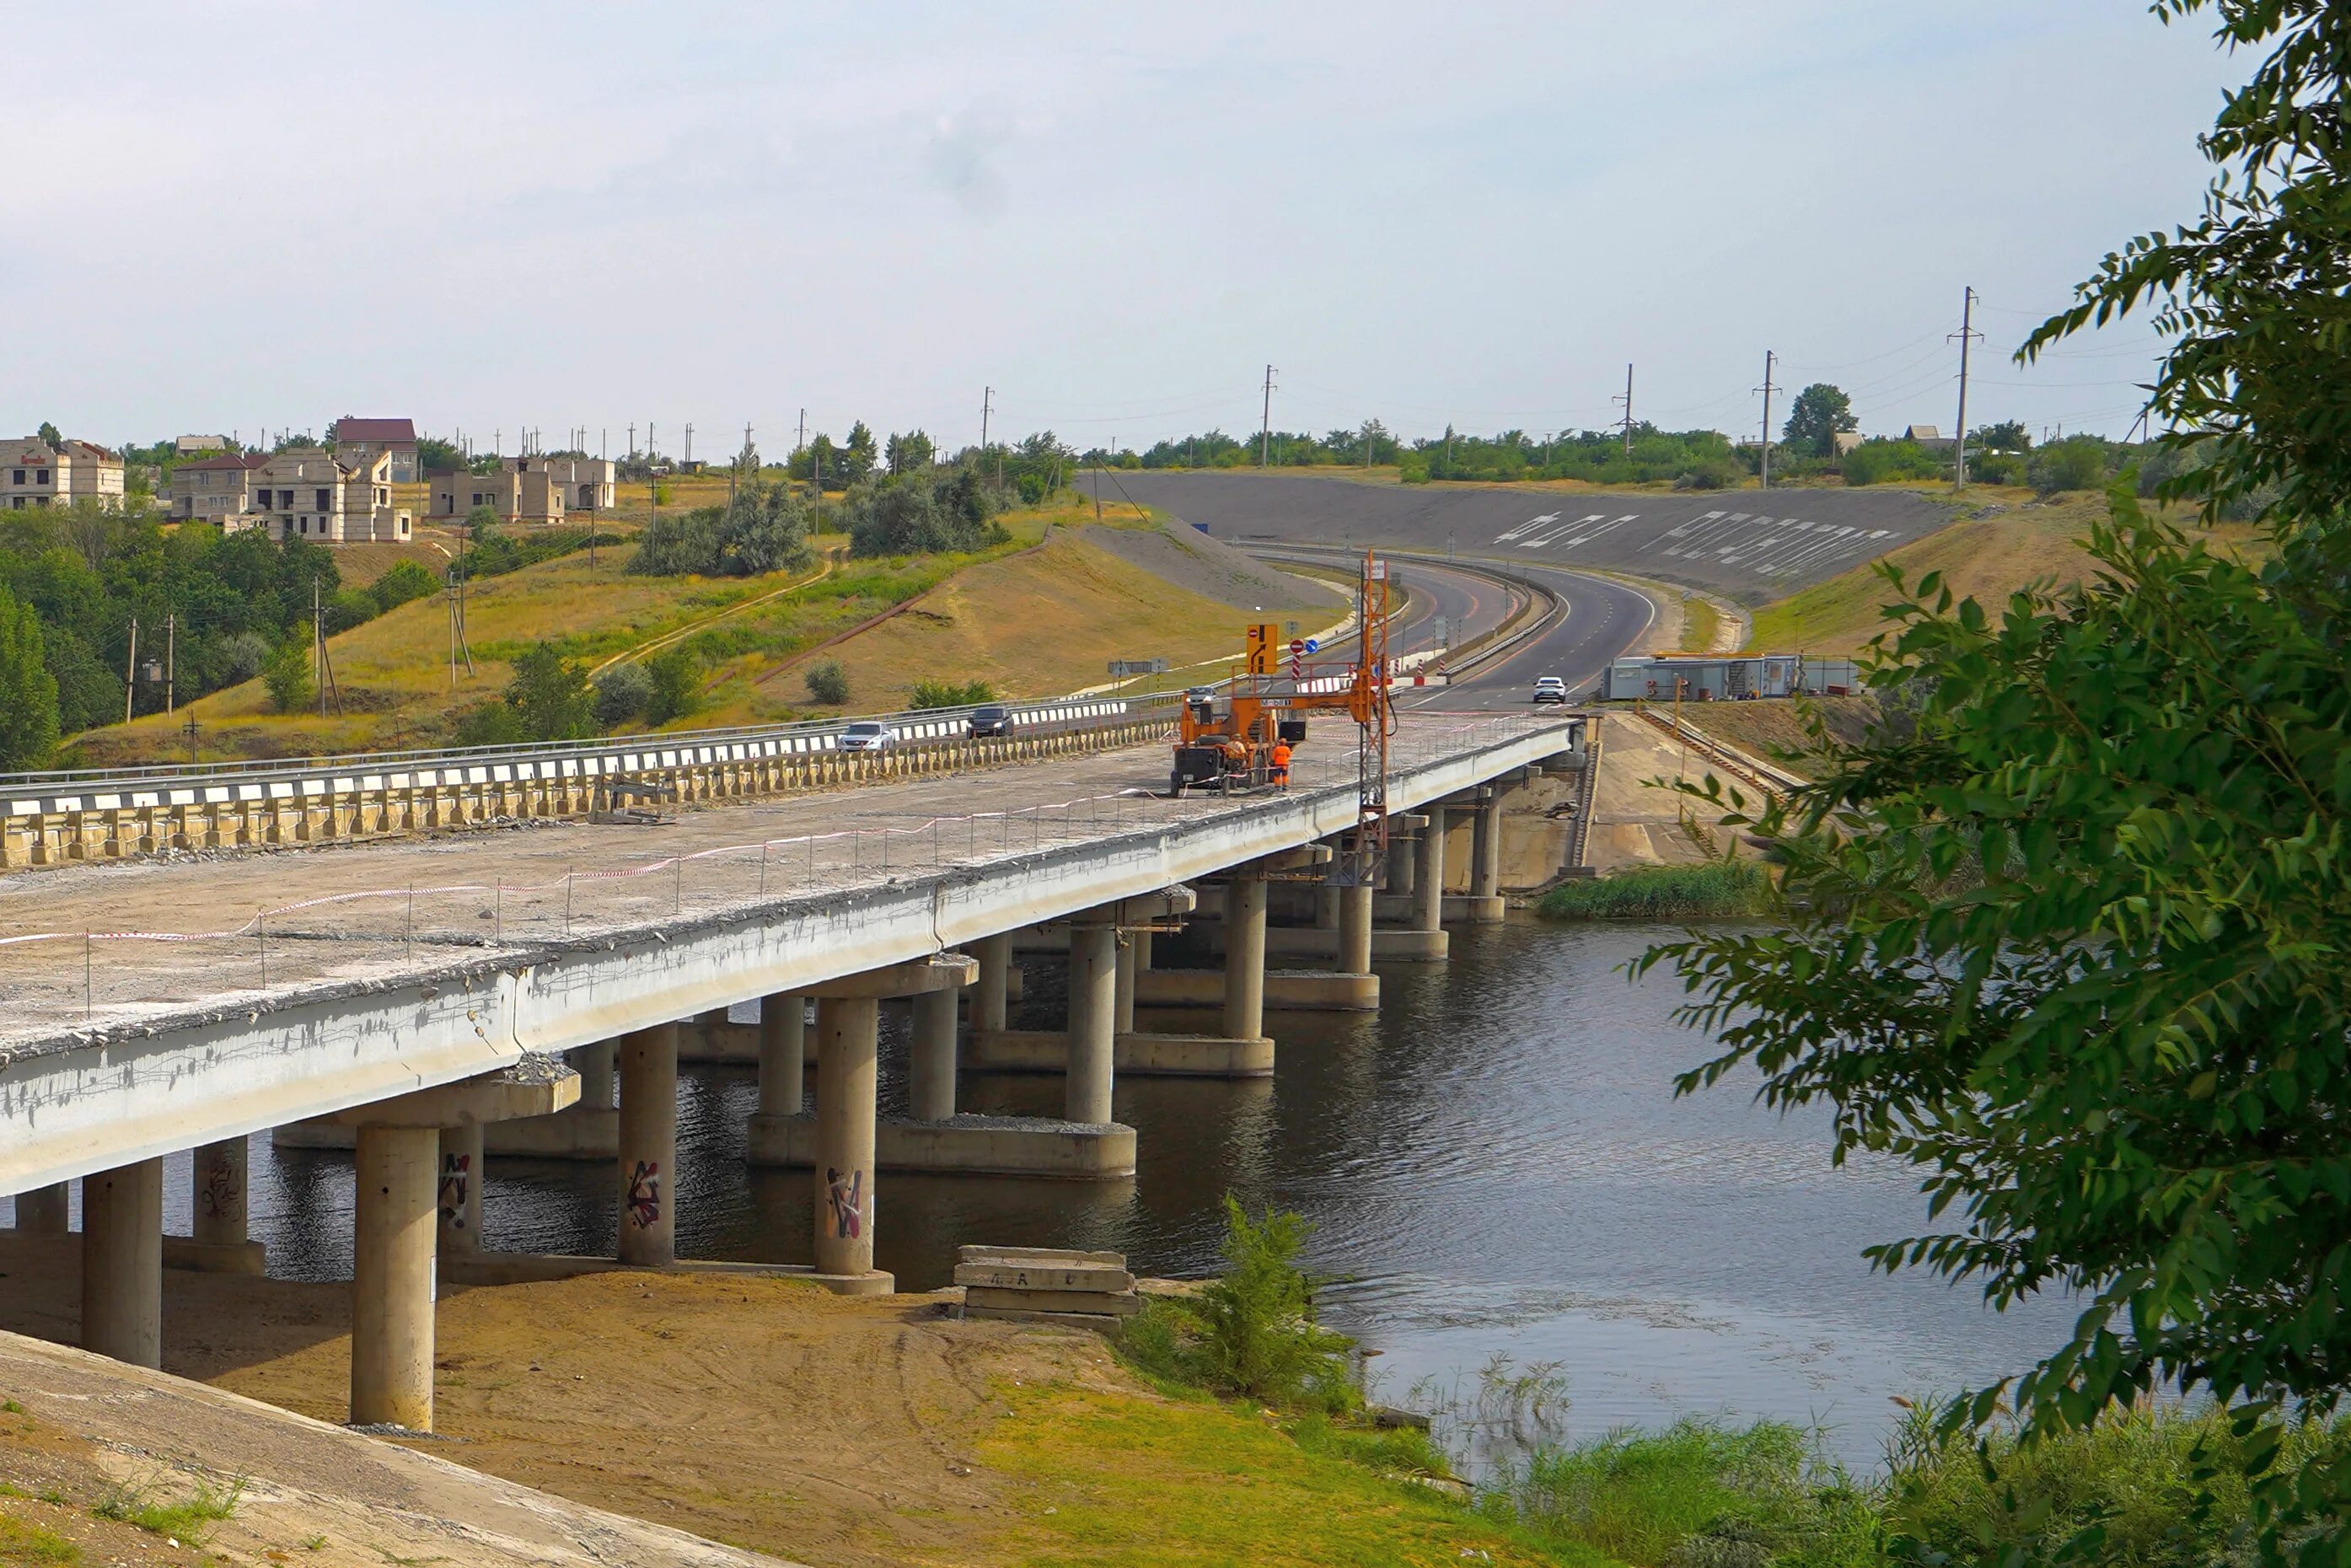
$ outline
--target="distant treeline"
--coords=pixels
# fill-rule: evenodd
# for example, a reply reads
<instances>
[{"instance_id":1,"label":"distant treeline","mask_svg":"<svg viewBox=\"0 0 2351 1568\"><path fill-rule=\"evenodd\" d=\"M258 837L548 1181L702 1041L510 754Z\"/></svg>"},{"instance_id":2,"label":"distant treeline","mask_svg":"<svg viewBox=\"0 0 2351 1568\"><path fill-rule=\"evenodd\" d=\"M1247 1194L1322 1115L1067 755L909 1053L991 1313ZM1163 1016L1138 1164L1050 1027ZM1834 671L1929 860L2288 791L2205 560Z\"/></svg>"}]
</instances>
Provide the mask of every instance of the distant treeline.
<instances>
[{"instance_id":1,"label":"distant treeline","mask_svg":"<svg viewBox=\"0 0 2351 1568\"><path fill-rule=\"evenodd\" d=\"M1643 421L1633 425L1629 451L1623 429L1561 432L1545 437L1516 429L1484 437L1449 429L1441 436L1403 441L1375 420L1354 429L1334 429L1322 434L1286 431L1237 438L1219 430L1160 441L1144 452L1095 450L1083 454L1085 464L1142 469L1238 468L1258 465L1261 457L1276 466L1396 466L1405 483L1452 480L1507 482L1543 479L1575 479L1607 484L1671 482L1687 488L1714 488L1734 484L1747 469L1729 438L1714 431L1667 432Z\"/></svg>"}]
</instances>

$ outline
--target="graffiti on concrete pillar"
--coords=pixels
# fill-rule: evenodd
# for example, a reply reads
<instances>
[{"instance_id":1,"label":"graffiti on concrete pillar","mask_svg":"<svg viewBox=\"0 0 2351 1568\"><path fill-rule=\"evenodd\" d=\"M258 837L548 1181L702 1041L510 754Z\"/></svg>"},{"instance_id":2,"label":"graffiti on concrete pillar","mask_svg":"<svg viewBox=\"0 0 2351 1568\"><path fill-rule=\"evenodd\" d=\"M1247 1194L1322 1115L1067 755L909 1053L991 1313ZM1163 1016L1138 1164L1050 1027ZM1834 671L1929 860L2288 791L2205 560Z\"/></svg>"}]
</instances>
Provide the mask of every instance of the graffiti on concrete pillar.
<instances>
[{"instance_id":1,"label":"graffiti on concrete pillar","mask_svg":"<svg viewBox=\"0 0 2351 1568\"><path fill-rule=\"evenodd\" d=\"M657 1223L661 1215L660 1176L657 1162L637 1161L629 1180L626 1201L626 1210L632 1223L640 1228L650 1228Z\"/></svg>"},{"instance_id":2,"label":"graffiti on concrete pillar","mask_svg":"<svg viewBox=\"0 0 2351 1568\"><path fill-rule=\"evenodd\" d=\"M827 1167L827 1195L831 1212L837 1239L856 1239L862 1234L862 1173L854 1171L845 1176L835 1168Z\"/></svg>"},{"instance_id":3,"label":"graffiti on concrete pillar","mask_svg":"<svg viewBox=\"0 0 2351 1568\"><path fill-rule=\"evenodd\" d=\"M444 1227L463 1229L466 1222L470 1180L470 1153L449 1151L442 1155L438 1198L439 1217Z\"/></svg>"},{"instance_id":4,"label":"graffiti on concrete pillar","mask_svg":"<svg viewBox=\"0 0 2351 1568\"><path fill-rule=\"evenodd\" d=\"M197 1196L203 1213L208 1218L224 1218L235 1214L243 1199L242 1184L231 1160L225 1159L208 1159L204 1164L204 1180Z\"/></svg>"}]
</instances>

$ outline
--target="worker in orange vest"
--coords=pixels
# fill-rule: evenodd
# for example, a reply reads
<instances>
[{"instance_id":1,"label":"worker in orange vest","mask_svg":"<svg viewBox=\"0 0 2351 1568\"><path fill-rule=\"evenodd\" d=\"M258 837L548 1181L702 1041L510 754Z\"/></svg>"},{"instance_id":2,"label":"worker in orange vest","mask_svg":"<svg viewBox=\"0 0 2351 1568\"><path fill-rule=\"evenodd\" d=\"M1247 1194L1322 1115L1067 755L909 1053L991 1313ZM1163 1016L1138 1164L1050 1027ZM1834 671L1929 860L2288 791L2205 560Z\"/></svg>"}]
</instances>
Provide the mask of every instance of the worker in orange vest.
<instances>
[{"instance_id":1,"label":"worker in orange vest","mask_svg":"<svg viewBox=\"0 0 2351 1568\"><path fill-rule=\"evenodd\" d=\"M1292 749L1287 740L1278 738L1270 754L1270 781L1273 787L1286 790L1288 787Z\"/></svg>"}]
</instances>

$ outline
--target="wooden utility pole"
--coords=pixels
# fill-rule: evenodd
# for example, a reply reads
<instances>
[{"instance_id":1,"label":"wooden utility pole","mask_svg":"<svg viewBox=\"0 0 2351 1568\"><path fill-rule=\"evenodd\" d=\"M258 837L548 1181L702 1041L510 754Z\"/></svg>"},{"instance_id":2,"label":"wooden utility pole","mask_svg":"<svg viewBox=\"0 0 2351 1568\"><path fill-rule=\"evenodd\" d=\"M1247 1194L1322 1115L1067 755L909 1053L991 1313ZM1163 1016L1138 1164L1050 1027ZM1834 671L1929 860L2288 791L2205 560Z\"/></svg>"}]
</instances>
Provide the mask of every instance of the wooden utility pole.
<instances>
[{"instance_id":1,"label":"wooden utility pole","mask_svg":"<svg viewBox=\"0 0 2351 1568\"><path fill-rule=\"evenodd\" d=\"M132 718L135 695L136 664L136 645L138 632L138 622L135 615L130 622L129 648L126 671L126 693L125 723Z\"/></svg>"}]
</instances>

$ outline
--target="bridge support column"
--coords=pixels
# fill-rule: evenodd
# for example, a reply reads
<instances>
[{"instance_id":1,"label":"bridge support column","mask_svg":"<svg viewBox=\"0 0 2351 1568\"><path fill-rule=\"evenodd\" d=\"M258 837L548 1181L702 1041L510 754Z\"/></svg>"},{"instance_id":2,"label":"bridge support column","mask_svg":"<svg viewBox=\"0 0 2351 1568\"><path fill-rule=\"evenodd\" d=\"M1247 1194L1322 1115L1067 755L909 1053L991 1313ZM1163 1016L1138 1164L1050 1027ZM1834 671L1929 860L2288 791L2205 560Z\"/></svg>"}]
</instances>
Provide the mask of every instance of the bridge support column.
<instances>
[{"instance_id":1,"label":"bridge support column","mask_svg":"<svg viewBox=\"0 0 2351 1568\"><path fill-rule=\"evenodd\" d=\"M1141 932L1128 933L1121 932L1116 945L1113 1030L1114 1035L1134 1033L1136 977L1144 964L1144 946L1149 934Z\"/></svg>"},{"instance_id":2,"label":"bridge support column","mask_svg":"<svg viewBox=\"0 0 2351 1568\"><path fill-rule=\"evenodd\" d=\"M579 1055L578 1069L580 1078L580 1096L578 1107L583 1111L611 1110L614 1103L616 1043L607 1040L581 1048Z\"/></svg>"},{"instance_id":3,"label":"bridge support column","mask_svg":"<svg viewBox=\"0 0 2351 1568\"><path fill-rule=\"evenodd\" d=\"M1374 889L1368 884L1358 886L1344 886L1335 890L1338 904L1338 949L1337 968L1344 974L1365 975L1371 972Z\"/></svg>"},{"instance_id":4,"label":"bridge support column","mask_svg":"<svg viewBox=\"0 0 2351 1568\"><path fill-rule=\"evenodd\" d=\"M1250 1040L1263 1038L1267 885L1261 874L1253 874L1253 868L1241 867L1229 873L1226 885L1225 956L1222 1030L1227 1038Z\"/></svg>"},{"instance_id":5,"label":"bridge support column","mask_svg":"<svg viewBox=\"0 0 2351 1568\"><path fill-rule=\"evenodd\" d=\"M437 1244L444 1252L473 1252L481 1249L482 1187L485 1177L484 1127L477 1122L438 1130Z\"/></svg>"},{"instance_id":6,"label":"bridge support column","mask_svg":"<svg viewBox=\"0 0 2351 1568\"><path fill-rule=\"evenodd\" d=\"M944 988L917 994L913 1000L913 1037L909 1068L910 1117L916 1122L944 1122L956 1115L958 991Z\"/></svg>"},{"instance_id":7,"label":"bridge support column","mask_svg":"<svg viewBox=\"0 0 2351 1568\"><path fill-rule=\"evenodd\" d=\"M16 1229L21 1233L63 1236L68 1232L68 1183L59 1182L17 1194L16 1199Z\"/></svg>"},{"instance_id":8,"label":"bridge support column","mask_svg":"<svg viewBox=\"0 0 2351 1568\"><path fill-rule=\"evenodd\" d=\"M973 999L970 1027L975 1031L1000 1031L1007 1028L1013 934L1006 932L980 939L972 948L977 963L977 981Z\"/></svg>"},{"instance_id":9,"label":"bridge support column","mask_svg":"<svg viewBox=\"0 0 2351 1568\"><path fill-rule=\"evenodd\" d=\"M194 1241L205 1247L243 1247L248 1240L248 1142L243 1136L201 1145L194 1151L193 1162L193 1214L192 1229Z\"/></svg>"},{"instance_id":10,"label":"bridge support column","mask_svg":"<svg viewBox=\"0 0 2351 1568\"><path fill-rule=\"evenodd\" d=\"M816 1112L814 1270L820 1275L852 1276L872 1272L874 1200L874 1148L876 1125L878 998L820 995L817 1006L819 1060Z\"/></svg>"},{"instance_id":11,"label":"bridge support column","mask_svg":"<svg viewBox=\"0 0 2351 1568\"><path fill-rule=\"evenodd\" d=\"M758 1078L759 1114L790 1116L799 1114L804 1098L805 1049L805 1006L799 993L778 993L762 998L760 1004Z\"/></svg>"},{"instance_id":12,"label":"bridge support column","mask_svg":"<svg viewBox=\"0 0 2351 1568\"><path fill-rule=\"evenodd\" d=\"M392 1425L420 1432L432 1429L436 1262L443 1223L439 1207L445 1129L471 1129L472 1147L478 1152L481 1123L550 1115L577 1102L580 1082L575 1072L554 1077L500 1071L340 1113L333 1120L356 1130L350 1416L354 1425Z\"/></svg>"},{"instance_id":13,"label":"bridge support column","mask_svg":"<svg viewBox=\"0 0 2351 1568\"><path fill-rule=\"evenodd\" d=\"M1499 870L1503 792L1499 786L1489 786L1477 807L1473 824L1472 862L1467 918L1473 923L1493 923L1504 917L1499 887Z\"/></svg>"},{"instance_id":14,"label":"bridge support column","mask_svg":"<svg viewBox=\"0 0 2351 1568\"><path fill-rule=\"evenodd\" d=\"M622 1040L618 1054L620 1072L619 1159L621 1202L617 1259L624 1265L664 1269L674 1261L675 1141L677 1082L677 1034L674 1023L632 1031Z\"/></svg>"},{"instance_id":15,"label":"bridge support column","mask_svg":"<svg viewBox=\"0 0 2351 1568\"><path fill-rule=\"evenodd\" d=\"M390 1425L423 1432L432 1427L436 1170L439 1145L437 1128L363 1124L358 1129L355 1163L355 1226L350 1416L353 1425Z\"/></svg>"},{"instance_id":16,"label":"bridge support column","mask_svg":"<svg viewBox=\"0 0 2351 1568\"><path fill-rule=\"evenodd\" d=\"M160 1369L162 1337L162 1161L159 1157L84 1176L81 1301L82 1348L136 1365Z\"/></svg>"},{"instance_id":17,"label":"bridge support column","mask_svg":"<svg viewBox=\"0 0 2351 1568\"><path fill-rule=\"evenodd\" d=\"M1448 824L1447 811L1443 806L1433 805L1426 809L1428 823L1416 848L1412 926L1420 932L1442 932L1443 894L1446 874L1445 843Z\"/></svg>"},{"instance_id":18,"label":"bridge support column","mask_svg":"<svg viewBox=\"0 0 2351 1568\"><path fill-rule=\"evenodd\" d=\"M1068 993L1068 1061L1065 1082L1065 1118L1072 1122L1102 1125L1112 1121L1114 1036L1117 1031L1117 994L1120 968L1118 931L1114 924L1075 924L1071 927ZM1131 987L1133 971L1125 971Z\"/></svg>"}]
</instances>

